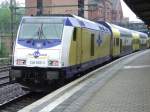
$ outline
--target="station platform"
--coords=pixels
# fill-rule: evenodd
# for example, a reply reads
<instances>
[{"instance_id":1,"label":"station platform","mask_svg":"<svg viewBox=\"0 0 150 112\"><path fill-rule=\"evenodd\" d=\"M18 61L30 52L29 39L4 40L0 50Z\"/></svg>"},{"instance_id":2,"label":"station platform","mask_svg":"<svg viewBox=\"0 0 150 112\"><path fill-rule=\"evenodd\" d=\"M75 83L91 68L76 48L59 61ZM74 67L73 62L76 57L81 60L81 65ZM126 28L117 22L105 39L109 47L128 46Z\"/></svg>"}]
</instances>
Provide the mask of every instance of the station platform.
<instances>
[{"instance_id":1,"label":"station platform","mask_svg":"<svg viewBox=\"0 0 150 112\"><path fill-rule=\"evenodd\" d=\"M45 108L39 110L39 112L150 112L150 50L148 50L129 58L119 62L117 64L113 65L108 69L108 68L103 71L104 72L99 72L90 79L90 83L87 84L56 107L50 110L49 111L49 107L45 107Z\"/></svg>"}]
</instances>

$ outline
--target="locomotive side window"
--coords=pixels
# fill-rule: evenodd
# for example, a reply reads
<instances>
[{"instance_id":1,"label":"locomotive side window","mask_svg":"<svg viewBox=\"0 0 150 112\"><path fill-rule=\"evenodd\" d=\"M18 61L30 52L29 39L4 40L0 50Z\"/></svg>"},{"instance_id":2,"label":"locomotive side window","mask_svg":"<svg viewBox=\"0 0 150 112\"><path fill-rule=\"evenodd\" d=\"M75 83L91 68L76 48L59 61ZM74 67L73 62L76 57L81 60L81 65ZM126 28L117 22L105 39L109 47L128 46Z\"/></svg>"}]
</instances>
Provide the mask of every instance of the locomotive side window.
<instances>
[{"instance_id":1,"label":"locomotive side window","mask_svg":"<svg viewBox=\"0 0 150 112\"><path fill-rule=\"evenodd\" d=\"M119 38L117 38L116 41L116 46L119 46Z\"/></svg>"},{"instance_id":2,"label":"locomotive side window","mask_svg":"<svg viewBox=\"0 0 150 112\"><path fill-rule=\"evenodd\" d=\"M76 36L77 30L78 29L74 28L73 37L73 41L76 41L76 38L77 34Z\"/></svg>"},{"instance_id":3,"label":"locomotive side window","mask_svg":"<svg viewBox=\"0 0 150 112\"><path fill-rule=\"evenodd\" d=\"M94 56L94 40L95 36L92 32L91 37L91 56Z\"/></svg>"}]
</instances>

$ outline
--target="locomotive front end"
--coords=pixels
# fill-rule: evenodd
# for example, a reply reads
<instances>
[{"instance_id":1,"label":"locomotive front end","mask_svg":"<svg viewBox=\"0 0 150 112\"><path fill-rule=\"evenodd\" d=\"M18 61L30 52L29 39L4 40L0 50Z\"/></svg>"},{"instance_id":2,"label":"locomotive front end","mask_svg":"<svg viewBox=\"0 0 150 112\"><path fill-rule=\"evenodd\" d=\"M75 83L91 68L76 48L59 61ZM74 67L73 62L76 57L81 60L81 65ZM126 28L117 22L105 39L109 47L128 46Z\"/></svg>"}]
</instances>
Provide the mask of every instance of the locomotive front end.
<instances>
[{"instance_id":1,"label":"locomotive front end","mask_svg":"<svg viewBox=\"0 0 150 112\"><path fill-rule=\"evenodd\" d=\"M37 84L42 85L44 85L48 83L51 83L52 80L57 80L61 72L61 67L63 62L61 61L62 43L62 37L64 25L63 26L64 19L62 18L56 18L36 17L24 17L21 23L19 28L18 33L14 47L13 54L13 60L12 67L10 73L10 80L12 81L16 81L20 83L29 87L33 86L33 85L37 86Z\"/></svg>"}]
</instances>

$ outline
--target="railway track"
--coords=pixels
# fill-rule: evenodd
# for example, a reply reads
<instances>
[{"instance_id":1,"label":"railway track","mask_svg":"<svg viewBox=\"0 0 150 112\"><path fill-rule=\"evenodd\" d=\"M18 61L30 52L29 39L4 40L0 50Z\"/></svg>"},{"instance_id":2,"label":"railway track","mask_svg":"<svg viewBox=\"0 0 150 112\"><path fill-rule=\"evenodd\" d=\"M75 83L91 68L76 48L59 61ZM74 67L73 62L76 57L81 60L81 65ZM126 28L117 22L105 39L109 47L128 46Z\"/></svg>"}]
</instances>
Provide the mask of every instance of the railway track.
<instances>
[{"instance_id":1,"label":"railway track","mask_svg":"<svg viewBox=\"0 0 150 112\"><path fill-rule=\"evenodd\" d=\"M15 111L19 110L24 107L32 103L42 97L45 94L41 94L40 92L40 95L36 93L30 93L30 91L23 90L21 85L16 83L10 83L9 79L9 75L10 65L4 65L6 66L1 66L0 69L0 112L17 112Z\"/></svg>"},{"instance_id":2,"label":"railway track","mask_svg":"<svg viewBox=\"0 0 150 112\"><path fill-rule=\"evenodd\" d=\"M8 84L9 84L9 75L10 65L5 66L1 67L0 68L0 87L4 86Z\"/></svg>"},{"instance_id":3,"label":"railway track","mask_svg":"<svg viewBox=\"0 0 150 112\"><path fill-rule=\"evenodd\" d=\"M22 90L22 89L21 85L20 85L16 83L12 84L9 84L0 88L0 106L2 106L16 99L25 95L29 93L29 91L26 91Z\"/></svg>"},{"instance_id":4,"label":"railway track","mask_svg":"<svg viewBox=\"0 0 150 112\"><path fill-rule=\"evenodd\" d=\"M26 106L32 103L46 95L46 93L35 93L28 91L23 90L19 84L13 84L11 85L7 86L9 87L4 87L2 91L2 89L0 89L0 112L16 112Z\"/></svg>"},{"instance_id":5,"label":"railway track","mask_svg":"<svg viewBox=\"0 0 150 112\"><path fill-rule=\"evenodd\" d=\"M2 72L9 71L11 66L12 65L4 65L6 66L1 66L0 68L0 72Z\"/></svg>"},{"instance_id":6,"label":"railway track","mask_svg":"<svg viewBox=\"0 0 150 112\"><path fill-rule=\"evenodd\" d=\"M23 108L24 107L36 101L42 97L46 95L44 93L42 94L33 93L29 93L25 95L7 104L1 107L0 108L0 112L16 112Z\"/></svg>"},{"instance_id":7,"label":"railway track","mask_svg":"<svg viewBox=\"0 0 150 112\"><path fill-rule=\"evenodd\" d=\"M1 66L0 69L0 107L14 100L24 96L30 93L28 92L30 91L26 91L22 90L22 89L21 85L20 85L16 83L10 83L9 79L9 75L10 65L4 65L6 66Z\"/></svg>"}]
</instances>

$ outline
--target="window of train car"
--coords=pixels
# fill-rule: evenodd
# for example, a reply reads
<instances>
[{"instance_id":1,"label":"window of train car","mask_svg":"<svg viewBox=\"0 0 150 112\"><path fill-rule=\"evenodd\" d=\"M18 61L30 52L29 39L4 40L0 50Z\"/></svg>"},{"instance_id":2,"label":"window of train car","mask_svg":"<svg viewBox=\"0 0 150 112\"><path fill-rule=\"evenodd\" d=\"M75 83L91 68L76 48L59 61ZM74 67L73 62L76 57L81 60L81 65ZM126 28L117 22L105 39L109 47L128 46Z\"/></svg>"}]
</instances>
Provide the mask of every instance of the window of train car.
<instances>
[{"instance_id":1,"label":"window of train car","mask_svg":"<svg viewBox=\"0 0 150 112\"><path fill-rule=\"evenodd\" d=\"M95 44L94 46L95 40L94 42L95 38L95 34L93 32L91 35L91 56L94 56L95 52L94 48Z\"/></svg>"},{"instance_id":2,"label":"window of train car","mask_svg":"<svg viewBox=\"0 0 150 112\"><path fill-rule=\"evenodd\" d=\"M76 41L76 38L77 28L74 28L73 37L73 41Z\"/></svg>"},{"instance_id":3,"label":"window of train car","mask_svg":"<svg viewBox=\"0 0 150 112\"><path fill-rule=\"evenodd\" d=\"M119 38L116 38L116 46L119 46Z\"/></svg>"},{"instance_id":4,"label":"window of train car","mask_svg":"<svg viewBox=\"0 0 150 112\"><path fill-rule=\"evenodd\" d=\"M63 23L63 19L59 19L57 18L53 19L53 18L44 19L40 18L40 19L38 18L34 18L36 19L27 20L29 19L24 20L21 25L21 27L19 33L19 39L61 39L64 25Z\"/></svg>"}]
</instances>

